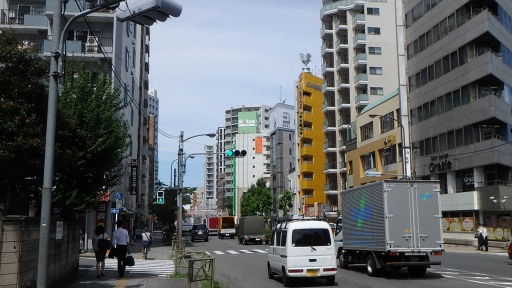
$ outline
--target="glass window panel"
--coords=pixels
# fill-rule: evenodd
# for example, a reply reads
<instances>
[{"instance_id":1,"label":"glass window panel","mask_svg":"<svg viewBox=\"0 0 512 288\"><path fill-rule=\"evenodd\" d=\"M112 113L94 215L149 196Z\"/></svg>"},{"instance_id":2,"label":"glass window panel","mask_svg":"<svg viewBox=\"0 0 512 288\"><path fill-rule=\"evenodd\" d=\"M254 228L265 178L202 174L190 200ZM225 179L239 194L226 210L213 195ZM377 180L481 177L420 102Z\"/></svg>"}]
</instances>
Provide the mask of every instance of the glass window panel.
<instances>
[{"instance_id":1,"label":"glass window panel","mask_svg":"<svg viewBox=\"0 0 512 288\"><path fill-rule=\"evenodd\" d=\"M455 148L455 134L453 130L447 132L447 141L448 149L452 149Z\"/></svg>"},{"instance_id":2,"label":"glass window panel","mask_svg":"<svg viewBox=\"0 0 512 288\"><path fill-rule=\"evenodd\" d=\"M414 55L418 54L420 50L419 47L419 39L415 39L413 43L413 45Z\"/></svg>"},{"instance_id":3,"label":"glass window panel","mask_svg":"<svg viewBox=\"0 0 512 288\"><path fill-rule=\"evenodd\" d=\"M426 120L430 118L430 110L429 103L426 103L422 105L423 107L423 120Z\"/></svg>"},{"instance_id":4,"label":"glass window panel","mask_svg":"<svg viewBox=\"0 0 512 288\"><path fill-rule=\"evenodd\" d=\"M464 105L470 103L470 89L469 85L466 85L461 88L461 97L462 105Z\"/></svg>"},{"instance_id":5,"label":"glass window panel","mask_svg":"<svg viewBox=\"0 0 512 288\"><path fill-rule=\"evenodd\" d=\"M413 23L412 18L412 13L410 12L406 14L406 27L410 27L412 24Z\"/></svg>"},{"instance_id":6,"label":"glass window panel","mask_svg":"<svg viewBox=\"0 0 512 288\"><path fill-rule=\"evenodd\" d=\"M418 20L417 6L416 6L411 10L412 14L412 21L413 23Z\"/></svg>"},{"instance_id":7,"label":"glass window panel","mask_svg":"<svg viewBox=\"0 0 512 288\"><path fill-rule=\"evenodd\" d=\"M418 121L419 122L423 121L423 110L422 106L418 106L420 107L417 107L417 111Z\"/></svg>"},{"instance_id":8,"label":"glass window panel","mask_svg":"<svg viewBox=\"0 0 512 288\"><path fill-rule=\"evenodd\" d=\"M424 13L428 13L426 12L430 11L431 7L430 9L431 5L430 4L431 0L424 0Z\"/></svg>"},{"instance_id":9,"label":"glass window panel","mask_svg":"<svg viewBox=\"0 0 512 288\"><path fill-rule=\"evenodd\" d=\"M417 123L417 113L416 115L417 110L418 109L414 108L410 110L411 124L413 125Z\"/></svg>"},{"instance_id":10,"label":"glass window panel","mask_svg":"<svg viewBox=\"0 0 512 288\"><path fill-rule=\"evenodd\" d=\"M411 92L415 90L416 89L415 78L414 76L410 76L409 79L409 92Z\"/></svg>"},{"instance_id":11,"label":"glass window panel","mask_svg":"<svg viewBox=\"0 0 512 288\"><path fill-rule=\"evenodd\" d=\"M469 145L473 143L473 127L468 125L464 127L464 143L465 145Z\"/></svg>"},{"instance_id":12,"label":"glass window panel","mask_svg":"<svg viewBox=\"0 0 512 288\"><path fill-rule=\"evenodd\" d=\"M458 67L459 66L458 61L458 52L457 50L455 51L450 54L451 68L452 70Z\"/></svg>"},{"instance_id":13,"label":"glass window panel","mask_svg":"<svg viewBox=\"0 0 512 288\"><path fill-rule=\"evenodd\" d=\"M446 150L447 150L447 145L446 140L447 134L445 133L439 135L439 151L442 152Z\"/></svg>"},{"instance_id":14,"label":"glass window panel","mask_svg":"<svg viewBox=\"0 0 512 288\"><path fill-rule=\"evenodd\" d=\"M432 137L432 153L437 153L439 152L439 148L438 137L437 135Z\"/></svg>"},{"instance_id":15,"label":"glass window panel","mask_svg":"<svg viewBox=\"0 0 512 288\"><path fill-rule=\"evenodd\" d=\"M437 114L441 114L444 113L444 98L445 97L441 96L437 98Z\"/></svg>"},{"instance_id":16,"label":"glass window panel","mask_svg":"<svg viewBox=\"0 0 512 288\"><path fill-rule=\"evenodd\" d=\"M421 156L425 155L424 144L424 140L422 140L418 142L418 148L420 151L420 156Z\"/></svg>"},{"instance_id":17,"label":"glass window panel","mask_svg":"<svg viewBox=\"0 0 512 288\"><path fill-rule=\"evenodd\" d=\"M430 117L436 116L437 115L436 110L436 100L434 100L429 102L430 104Z\"/></svg>"},{"instance_id":18,"label":"glass window panel","mask_svg":"<svg viewBox=\"0 0 512 288\"><path fill-rule=\"evenodd\" d=\"M418 18L419 19L424 15L424 11L423 0L422 0L417 4Z\"/></svg>"},{"instance_id":19,"label":"glass window panel","mask_svg":"<svg viewBox=\"0 0 512 288\"><path fill-rule=\"evenodd\" d=\"M443 75L442 72L442 62L443 61L439 60L435 62L435 77L436 79L442 76Z\"/></svg>"},{"instance_id":20,"label":"glass window panel","mask_svg":"<svg viewBox=\"0 0 512 288\"><path fill-rule=\"evenodd\" d=\"M434 64L433 64L428 67L428 79L429 81L433 81L435 78L435 71Z\"/></svg>"},{"instance_id":21,"label":"glass window panel","mask_svg":"<svg viewBox=\"0 0 512 288\"><path fill-rule=\"evenodd\" d=\"M456 147L459 147L464 145L463 134L463 129L461 128L455 130L455 143Z\"/></svg>"},{"instance_id":22,"label":"glass window panel","mask_svg":"<svg viewBox=\"0 0 512 288\"><path fill-rule=\"evenodd\" d=\"M465 65L463 64L467 63L468 59L467 46L465 45L461 47L458 50L459 61L459 65Z\"/></svg>"},{"instance_id":23,"label":"glass window panel","mask_svg":"<svg viewBox=\"0 0 512 288\"><path fill-rule=\"evenodd\" d=\"M427 68L425 68L421 71L422 85L426 85L429 81L428 76Z\"/></svg>"},{"instance_id":24,"label":"glass window panel","mask_svg":"<svg viewBox=\"0 0 512 288\"><path fill-rule=\"evenodd\" d=\"M407 46L408 59L412 58L414 55L413 45L412 43Z\"/></svg>"},{"instance_id":25,"label":"glass window panel","mask_svg":"<svg viewBox=\"0 0 512 288\"><path fill-rule=\"evenodd\" d=\"M463 8L465 7L462 7L456 10L456 20L457 27L463 26L461 25L464 24L464 17L463 15L465 11Z\"/></svg>"},{"instance_id":26,"label":"glass window panel","mask_svg":"<svg viewBox=\"0 0 512 288\"><path fill-rule=\"evenodd\" d=\"M436 5L437 7L437 5L439 1L437 0L431 0L431 9L433 9Z\"/></svg>"},{"instance_id":27,"label":"glass window panel","mask_svg":"<svg viewBox=\"0 0 512 288\"><path fill-rule=\"evenodd\" d=\"M419 72L415 74L416 88L418 88L422 86L421 77L421 73Z\"/></svg>"},{"instance_id":28,"label":"glass window panel","mask_svg":"<svg viewBox=\"0 0 512 288\"><path fill-rule=\"evenodd\" d=\"M426 35L427 47L431 46L433 42L432 35L432 30L428 30L426 33Z\"/></svg>"},{"instance_id":29,"label":"glass window panel","mask_svg":"<svg viewBox=\"0 0 512 288\"><path fill-rule=\"evenodd\" d=\"M452 110L453 108L452 97L452 93L450 92L445 95L445 111L447 112Z\"/></svg>"},{"instance_id":30,"label":"glass window panel","mask_svg":"<svg viewBox=\"0 0 512 288\"><path fill-rule=\"evenodd\" d=\"M427 47L426 42L426 35L424 34L420 36L418 40L419 40L419 46L420 52L424 51L426 48Z\"/></svg>"},{"instance_id":31,"label":"glass window panel","mask_svg":"<svg viewBox=\"0 0 512 288\"><path fill-rule=\"evenodd\" d=\"M440 38L444 38L448 33L448 20L446 17L445 19L441 21L439 25L440 25Z\"/></svg>"},{"instance_id":32,"label":"glass window panel","mask_svg":"<svg viewBox=\"0 0 512 288\"><path fill-rule=\"evenodd\" d=\"M431 138L426 138L425 141L425 155L429 155L432 154L432 142Z\"/></svg>"},{"instance_id":33,"label":"glass window panel","mask_svg":"<svg viewBox=\"0 0 512 288\"><path fill-rule=\"evenodd\" d=\"M448 32L452 32L451 31L455 30L456 26L456 22L455 13L451 14L448 18Z\"/></svg>"},{"instance_id":34,"label":"glass window panel","mask_svg":"<svg viewBox=\"0 0 512 288\"><path fill-rule=\"evenodd\" d=\"M453 96L453 108L455 108L461 106L461 99L460 90L458 89L456 90L454 90L452 94Z\"/></svg>"},{"instance_id":35,"label":"glass window panel","mask_svg":"<svg viewBox=\"0 0 512 288\"><path fill-rule=\"evenodd\" d=\"M436 24L432 29L433 39L433 43L437 42L440 38L440 28L439 24Z\"/></svg>"},{"instance_id":36,"label":"glass window panel","mask_svg":"<svg viewBox=\"0 0 512 288\"><path fill-rule=\"evenodd\" d=\"M442 58L443 75L448 74L446 73L450 72L450 60L449 55L446 56Z\"/></svg>"}]
</instances>

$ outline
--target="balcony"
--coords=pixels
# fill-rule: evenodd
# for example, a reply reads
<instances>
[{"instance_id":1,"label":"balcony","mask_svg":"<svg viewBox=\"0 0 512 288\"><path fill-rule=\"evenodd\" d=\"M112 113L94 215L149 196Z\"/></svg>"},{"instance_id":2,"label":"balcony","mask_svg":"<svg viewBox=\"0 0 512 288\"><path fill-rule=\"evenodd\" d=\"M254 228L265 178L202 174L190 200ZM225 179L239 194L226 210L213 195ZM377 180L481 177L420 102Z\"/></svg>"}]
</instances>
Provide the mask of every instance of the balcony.
<instances>
[{"instance_id":1,"label":"balcony","mask_svg":"<svg viewBox=\"0 0 512 288\"><path fill-rule=\"evenodd\" d=\"M322 111L324 112L328 111L332 111L336 110L336 108L334 102L335 101L324 101L322 105Z\"/></svg>"},{"instance_id":2,"label":"balcony","mask_svg":"<svg viewBox=\"0 0 512 288\"><path fill-rule=\"evenodd\" d=\"M312 145L310 145L306 144L305 146L304 144L301 150L301 155L305 156L308 155L312 155L316 154L315 151L315 150Z\"/></svg>"},{"instance_id":3,"label":"balcony","mask_svg":"<svg viewBox=\"0 0 512 288\"><path fill-rule=\"evenodd\" d=\"M353 17L352 25L353 29L362 29L365 25L365 15L363 14L356 14L355 17Z\"/></svg>"},{"instance_id":4,"label":"balcony","mask_svg":"<svg viewBox=\"0 0 512 288\"><path fill-rule=\"evenodd\" d=\"M312 161L302 161L301 166L301 172L312 172L316 170L314 166L315 166Z\"/></svg>"},{"instance_id":5,"label":"balcony","mask_svg":"<svg viewBox=\"0 0 512 288\"><path fill-rule=\"evenodd\" d=\"M368 84L368 74L360 73L354 77L354 86L356 87L360 87L367 86Z\"/></svg>"},{"instance_id":6,"label":"balcony","mask_svg":"<svg viewBox=\"0 0 512 288\"><path fill-rule=\"evenodd\" d=\"M334 162L330 162L324 163L324 173L326 174L333 173L337 173L337 169L336 162L332 161Z\"/></svg>"},{"instance_id":7,"label":"balcony","mask_svg":"<svg viewBox=\"0 0 512 288\"><path fill-rule=\"evenodd\" d=\"M48 25L48 20L45 14L45 9L37 9L33 8L27 11L23 10L2 9L0 15L0 24L10 25L13 28L32 28L47 29ZM23 27L15 27L18 25Z\"/></svg>"},{"instance_id":8,"label":"balcony","mask_svg":"<svg viewBox=\"0 0 512 288\"><path fill-rule=\"evenodd\" d=\"M324 190L325 194L330 195L335 194L339 193L338 192L337 184L335 183L328 183L324 185ZM324 205L324 209L326 209L327 206L331 206L329 205Z\"/></svg>"},{"instance_id":9,"label":"balcony","mask_svg":"<svg viewBox=\"0 0 512 288\"><path fill-rule=\"evenodd\" d=\"M369 98L367 94L360 94L355 97L355 107L367 106L369 103Z\"/></svg>"},{"instance_id":10,"label":"balcony","mask_svg":"<svg viewBox=\"0 0 512 288\"><path fill-rule=\"evenodd\" d=\"M344 118L339 118L341 119L338 119L338 129L348 129L349 123L350 125L349 121L342 119Z\"/></svg>"},{"instance_id":11,"label":"balcony","mask_svg":"<svg viewBox=\"0 0 512 288\"><path fill-rule=\"evenodd\" d=\"M324 144L324 153L327 152L336 152L336 142L334 141L328 140L330 141L325 141ZM331 151L328 150L333 150Z\"/></svg>"},{"instance_id":12,"label":"balcony","mask_svg":"<svg viewBox=\"0 0 512 288\"><path fill-rule=\"evenodd\" d=\"M360 53L353 57L354 67L357 68L361 68L367 65L367 54L365 53Z\"/></svg>"},{"instance_id":13,"label":"balcony","mask_svg":"<svg viewBox=\"0 0 512 288\"><path fill-rule=\"evenodd\" d=\"M336 81L337 86L336 84L337 89L344 88L350 88L350 84L347 78L343 77L345 78L338 78Z\"/></svg>"},{"instance_id":14,"label":"balcony","mask_svg":"<svg viewBox=\"0 0 512 288\"><path fill-rule=\"evenodd\" d=\"M322 25L321 29L320 30L321 37L325 36L323 35L326 34L332 34L333 32L333 27L331 26Z\"/></svg>"},{"instance_id":15,"label":"balcony","mask_svg":"<svg viewBox=\"0 0 512 288\"><path fill-rule=\"evenodd\" d=\"M342 19L344 20L337 20L335 23L335 30L336 34L338 32L342 29L348 29L348 27L346 19Z\"/></svg>"},{"instance_id":16,"label":"balcony","mask_svg":"<svg viewBox=\"0 0 512 288\"><path fill-rule=\"evenodd\" d=\"M323 132L336 131L336 129L335 124L328 122L330 121L325 121L323 124Z\"/></svg>"},{"instance_id":17,"label":"balcony","mask_svg":"<svg viewBox=\"0 0 512 288\"><path fill-rule=\"evenodd\" d=\"M322 93L324 93L328 91L333 91L333 93L335 89L334 85L334 81L332 80L326 80L328 81L324 81L324 83L322 85Z\"/></svg>"},{"instance_id":18,"label":"balcony","mask_svg":"<svg viewBox=\"0 0 512 288\"><path fill-rule=\"evenodd\" d=\"M82 0L77 1L69 1L66 6L66 15L75 15L87 9L87 2ZM96 20L104 20L111 21L114 19L115 13L113 10L107 9L102 9L88 15L89 19L94 22ZM53 8L55 7L54 0L46 0L47 13L46 13L49 19L53 19Z\"/></svg>"},{"instance_id":19,"label":"balcony","mask_svg":"<svg viewBox=\"0 0 512 288\"><path fill-rule=\"evenodd\" d=\"M340 171L341 172L345 172L347 171L346 162L344 161L340 161L338 167L338 168Z\"/></svg>"},{"instance_id":20,"label":"balcony","mask_svg":"<svg viewBox=\"0 0 512 288\"><path fill-rule=\"evenodd\" d=\"M326 52L327 53L332 53L334 52L333 47L333 46L332 42L324 43L321 48L321 55L324 56Z\"/></svg>"},{"instance_id":21,"label":"balcony","mask_svg":"<svg viewBox=\"0 0 512 288\"><path fill-rule=\"evenodd\" d=\"M339 109L346 108L350 108L350 98L348 97L342 97L337 100L337 108Z\"/></svg>"},{"instance_id":22,"label":"balcony","mask_svg":"<svg viewBox=\"0 0 512 288\"><path fill-rule=\"evenodd\" d=\"M334 72L334 67L333 63L328 63L330 64L324 63L323 63L321 67L321 73L324 74L326 72Z\"/></svg>"},{"instance_id":23,"label":"balcony","mask_svg":"<svg viewBox=\"0 0 512 288\"><path fill-rule=\"evenodd\" d=\"M315 187L314 183L313 178L303 178L300 183L300 189L314 189Z\"/></svg>"},{"instance_id":24,"label":"balcony","mask_svg":"<svg viewBox=\"0 0 512 288\"><path fill-rule=\"evenodd\" d=\"M366 45L366 34L362 33L357 33L353 38L353 44L354 48L359 48Z\"/></svg>"},{"instance_id":25,"label":"balcony","mask_svg":"<svg viewBox=\"0 0 512 288\"><path fill-rule=\"evenodd\" d=\"M345 143L346 142L342 139L338 141L338 148L341 150L339 151L344 151L346 147Z\"/></svg>"},{"instance_id":26,"label":"balcony","mask_svg":"<svg viewBox=\"0 0 512 288\"><path fill-rule=\"evenodd\" d=\"M336 70L338 71L343 68L349 68L350 66L348 60L349 59L346 59L338 58L336 62Z\"/></svg>"},{"instance_id":27,"label":"balcony","mask_svg":"<svg viewBox=\"0 0 512 288\"><path fill-rule=\"evenodd\" d=\"M66 40L66 47L67 55L70 56L87 56L100 57L100 58L104 57L102 51L106 53L113 53L113 38L97 37L91 36L87 38L86 42L69 40ZM52 40L44 40L44 52L49 54L52 49Z\"/></svg>"},{"instance_id":28,"label":"balcony","mask_svg":"<svg viewBox=\"0 0 512 288\"><path fill-rule=\"evenodd\" d=\"M335 43L336 50L337 52L342 48L348 48L348 39L346 38L339 38Z\"/></svg>"}]
</instances>

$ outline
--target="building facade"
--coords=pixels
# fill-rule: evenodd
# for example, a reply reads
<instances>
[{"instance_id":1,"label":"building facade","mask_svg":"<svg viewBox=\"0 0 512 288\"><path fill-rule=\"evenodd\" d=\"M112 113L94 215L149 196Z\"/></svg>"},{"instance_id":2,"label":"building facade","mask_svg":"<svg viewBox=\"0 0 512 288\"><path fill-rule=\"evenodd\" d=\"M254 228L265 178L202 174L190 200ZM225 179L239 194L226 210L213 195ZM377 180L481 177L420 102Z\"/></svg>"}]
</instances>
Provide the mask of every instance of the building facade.
<instances>
[{"instance_id":1,"label":"building facade","mask_svg":"<svg viewBox=\"0 0 512 288\"><path fill-rule=\"evenodd\" d=\"M321 55L322 59L322 76L324 80L322 91L325 98L322 108L325 118L323 130L325 134L324 152L326 159L324 170L325 174L325 188L329 204L325 207L326 214L335 217L335 212L341 205L340 191L346 189L348 180L346 152L347 146L354 145L357 137L355 130L351 128L351 124L366 106L372 101L377 100L398 87L398 67L395 1L371 1L353 0L331 1L324 0L320 15L322 23L321 35L322 43Z\"/></svg>"},{"instance_id":2,"label":"building facade","mask_svg":"<svg viewBox=\"0 0 512 288\"><path fill-rule=\"evenodd\" d=\"M216 189L217 185L216 168L215 170L217 156L215 150L215 146L211 145L206 145L204 149L205 157L205 161L204 166L205 164L204 174L205 200L207 204L208 209L217 210L217 200Z\"/></svg>"},{"instance_id":3,"label":"building facade","mask_svg":"<svg viewBox=\"0 0 512 288\"><path fill-rule=\"evenodd\" d=\"M440 180L444 230L464 238L473 238L475 223L482 222L489 227L489 239L506 240L510 238L511 222L511 211L507 200L512 196L512 150L509 143L512 139L512 40L512 2L504 0L477 1L473 0L433 1L407 0L404 4L405 8L409 101L411 128L411 139L414 150L413 166L416 178Z\"/></svg>"},{"instance_id":4,"label":"building facade","mask_svg":"<svg viewBox=\"0 0 512 288\"><path fill-rule=\"evenodd\" d=\"M296 136L295 132L296 128L296 114L294 106L282 103L277 103L270 111L270 141L271 161L270 165L271 169L271 191L274 199L273 206L273 216L282 216L277 207L277 201L281 193L285 190L291 190L288 179L291 170L295 169L297 161L296 156L295 142Z\"/></svg>"}]
</instances>

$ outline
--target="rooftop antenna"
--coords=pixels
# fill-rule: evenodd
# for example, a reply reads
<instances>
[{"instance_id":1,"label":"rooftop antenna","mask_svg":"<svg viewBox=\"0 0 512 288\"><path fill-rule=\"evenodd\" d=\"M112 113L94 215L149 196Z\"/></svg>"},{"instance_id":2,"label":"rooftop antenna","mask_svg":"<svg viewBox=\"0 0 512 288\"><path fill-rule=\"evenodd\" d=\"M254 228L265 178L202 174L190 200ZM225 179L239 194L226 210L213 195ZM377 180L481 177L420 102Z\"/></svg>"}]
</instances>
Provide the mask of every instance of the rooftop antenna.
<instances>
[{"instance_id":1,"label":"rooftop antenna","mask_svg":"<svg viewBox=\"0 0 512 288\"><path fill-rule=\"evenodd\" d=\"M311 62L311 54L306 52L304 53L300 53L300 56L301 60L304 65L304 67L302 69L303 73L304 72L312 73L310 71L310 68L306 66Z\"/></svg>"}]
</instances>

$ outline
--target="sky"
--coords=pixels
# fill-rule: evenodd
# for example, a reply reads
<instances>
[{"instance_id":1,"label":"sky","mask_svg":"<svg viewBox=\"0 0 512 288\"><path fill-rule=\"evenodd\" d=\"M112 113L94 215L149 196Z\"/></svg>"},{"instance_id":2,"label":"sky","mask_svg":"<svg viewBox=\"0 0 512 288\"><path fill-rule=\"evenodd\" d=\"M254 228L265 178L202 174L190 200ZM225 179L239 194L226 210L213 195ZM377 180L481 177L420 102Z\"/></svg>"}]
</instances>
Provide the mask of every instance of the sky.
<instances>
[{"instance_id":1,"label":"sky","mask_svg":"<svg viewBox=\"0 0 512 288\"><path fill-rule=\"evenodd\" d=\"M302 66L299 53L309 52L313 56L309 66L314 74L319 75L321 65L320 12L322 0L175 0L184 7L180 16L152 26L150 40L150 72L149 77L150 89L156 89L159 100L159 131L158 140L159 180L169 185L171 174L171 164L177 157L179 134L183 130L185 139L198 134L215 133L218 127L224 127L226 110L244 105L268 105L272 107L281 100L295 106L294 84L301 72ZM197 156L193 159L188 159L184 187L204 187L204 156ZM188 154L204 152L204 145L215 145L215 138L200 136L184 142L184 151ZM176 160L172 169L178 168Z\"/></svg>"}]
</instances>

